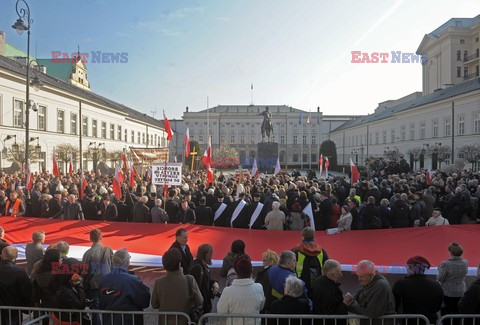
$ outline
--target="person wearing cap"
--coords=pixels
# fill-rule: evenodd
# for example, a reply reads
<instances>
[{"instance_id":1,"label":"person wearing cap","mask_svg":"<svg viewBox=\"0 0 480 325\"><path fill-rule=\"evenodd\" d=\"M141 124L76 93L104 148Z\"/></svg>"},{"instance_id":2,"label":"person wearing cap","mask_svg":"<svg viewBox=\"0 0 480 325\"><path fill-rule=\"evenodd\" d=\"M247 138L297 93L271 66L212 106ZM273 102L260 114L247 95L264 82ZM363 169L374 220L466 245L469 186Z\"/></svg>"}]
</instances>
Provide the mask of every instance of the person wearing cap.
<instances>
[{"instance_id":1,"label":"person wearing cap","mask_svg":"<svg viewBox=\"0 0 480 325\"><path fill-rule=\"evenodd\" d=\"M252 265L249 259L241 258L236 261L234 267L237 274L238 278L233 281L231 286L224 289L217 305L217 313L234 313L259 314L263 307L265 302L265 298L262 285L258 283L255 283L251 277L252 273ZM236 318L232 321L227 321L228 324L241 325L260 324L260 319L248 319Z\"/></svg>"},{"instance_id":2,"label":"person wearing cap","mask_svg":"<svg viewBox=\"0 0 480 325\"><path fill-rule=\"evenodd\" d=\"M138 276L131 274L128 270L131 257L127 250L125 248L115 251L113 257L113 263L112 270L109 274L105 275L101 281L99 288L99 304L100 310L117 311L143 311L144 308L148 308L150 303L150 290L142 281ZM112 320L112 314L107 313L102 315L104 324L116 323L132 323L132 315L124 315L118 314L114 315ZM143 315L135 315L134 324L143 324Z\"/></svg>"},{"instance_id":3,"label":"person wearing cap","mask_svg":"<svg viewBox=\"0 0 480 325\"><path fill-rule=\"evenodd\" d=\"M196 220L196 224L199 225L203 225L212 226L213 224L213 213L212 209L208 206L206 206L206 198L202 196L203 197L200 197L198 201L199 205L195 207Z\"/></svg>"},{"instance_id":4,"label":"person wearing cap","mask_svg":"<svg viewBox=\"0 0 480 325\"><path fill-rule=\"evenodd\" d=\"M408 259L406 266L407 272L407 277L396 282L392 289L395 300L396 308L397 313L408 314L419 314L423 315L429 319L430 324L435 324L437 320L437 313L440 311L443 300L443 291L439 283L428 278L424 274L426 270L430 268L430 263L424 256L415 256Z\"/></svg>"},{"instance_id":5,"label":"person wearing cap","mask_svg":"<svg viewBox=\"0 0 480 325\"><path fill-rule=\"evenodd\" d=\"M425 226L436 226L449 225L449 223L447 219L442 216L442 213L440 208L436 208L432 210L432 215L425 224Z\"/></svg>"}]
</instances>

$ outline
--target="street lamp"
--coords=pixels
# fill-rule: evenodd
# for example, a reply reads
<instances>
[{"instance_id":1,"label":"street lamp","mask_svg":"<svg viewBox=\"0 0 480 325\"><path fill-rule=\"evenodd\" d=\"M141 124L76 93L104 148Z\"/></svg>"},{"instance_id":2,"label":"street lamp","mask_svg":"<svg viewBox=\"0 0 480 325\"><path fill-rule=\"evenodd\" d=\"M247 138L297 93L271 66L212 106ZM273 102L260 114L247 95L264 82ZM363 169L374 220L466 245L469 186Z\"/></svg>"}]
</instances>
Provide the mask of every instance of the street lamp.
<instances>
[{"instance_id":1,"label":"street lamp","mask_svg":"<svg viewBox=\"0 0 480 325\"><path fill-rule=\"evenodd\" d=\"M22 35L24 31L27 31L27 41L26 84L26 108L25 117L26 119L25 124L26 134L25 138L29 140L29 124L30 102L30 96L29 92L30 82L30 64L34 61L30 61L30 38L31 24L33 21L30 17L30 8L25 0L17 0L16 5L16 11L19 18L16 21L11 27L16 30L19 35ZM43 85L36 74L32 81L32 85L36 91ZM25 163L29 163L29 148L28 143L25 147ZM23 5L25 7L20 7Z\"/></svg>"}]
</instances>

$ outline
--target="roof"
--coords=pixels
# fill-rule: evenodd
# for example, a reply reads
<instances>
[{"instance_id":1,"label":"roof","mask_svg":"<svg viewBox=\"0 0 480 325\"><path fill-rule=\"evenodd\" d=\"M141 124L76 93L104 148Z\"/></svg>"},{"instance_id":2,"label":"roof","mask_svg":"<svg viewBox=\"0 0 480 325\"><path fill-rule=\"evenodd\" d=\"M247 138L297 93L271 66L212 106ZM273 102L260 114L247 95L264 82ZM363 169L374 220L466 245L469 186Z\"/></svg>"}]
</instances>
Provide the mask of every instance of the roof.
<instances>
[{"instance_id":1,"label":"roof","mask_svg":"<svg viewBox=\"0 0 480 325\"><path fill-rule=\"evenodd\" d=\"M471 18L452 18L429 34L427 35L437 38L447 29L450 27L465 27L469 28L476 25L476 24L480 23L480 15L475 16L477 17Z\"/></svg>"},{"instance_id":2,"label":"roof","mask_svg":"<svg viewBox=\"0 0 480 325\"><path fill-rule=\"evenodd\" d=\"M207 111L210 113L225 113L229 112L234 113L260 113L266 110L267 106L272 113L279 112L295 112L310 113L308 112L284 105L220 105L200 111L194 113L206 113Z\"/></svg>"},{"instance_id":3,"label":"roof","mask_svg":"<svg viewBox=\"0 0 480 325\"><path fill-rule=\"evenodd\" d=\"M45 66L47 69L47 74L52 76L56 78L67 82L71 79L72 71L74 64L73 62L52 62L52 59L37 59L38 64L41 65ZM69 60L64 60L67 61Z\"/></svg>"},{"instance_id":4,"label":"roof","mask_svg":"<svg viewBox=\"0 0 480 325\"><path fill-rule=\"evenodd\" d=\"M8 57L16 57L25 58L27 57L27 53L19 49L12 45L7 43L6 45L5 43L5 56ZM30 60L35 59L31 56L30 56Z\"/></svg>"},{"instance_id":5,"label":"roof","mask_svg":"<svg viewBox=\"0 0 480 325\"><path fill-rule=\"evenodd\" d=\"M428 104L454 97L459 95L478 90L480 89L480 78L477 78L440 90L434 92L425 96L420 97L404 103L399 104L376 113L365 116L345 123L330 132L335 132L355 127L389 118L396 114Z\"/></svg>"},{"instance_id":6,"label":"roof","mask_svg":"<svg viewBox=\"0 0 480 325\"><path fill-rule=\"evenodd\" d=\"M90 91L85 90L69 83L44 73L38 72L37 74L40 80L46 85L69 93L79 97L107 107L120 113L126 115L132 119L153 125L163 129L163 121L155 119L152 117L109 99ZM26 74L26 66L16 61L0 55L0 68L23 76Z\"/></svg>"}]
</instances>

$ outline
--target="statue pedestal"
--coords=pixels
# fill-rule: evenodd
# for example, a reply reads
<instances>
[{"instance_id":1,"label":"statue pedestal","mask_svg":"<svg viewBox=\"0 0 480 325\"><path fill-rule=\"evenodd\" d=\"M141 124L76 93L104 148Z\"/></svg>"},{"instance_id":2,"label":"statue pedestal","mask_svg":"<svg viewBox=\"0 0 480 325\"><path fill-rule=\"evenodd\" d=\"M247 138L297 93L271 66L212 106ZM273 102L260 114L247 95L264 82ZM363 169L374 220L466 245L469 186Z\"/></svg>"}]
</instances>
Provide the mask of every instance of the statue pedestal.
<instances>
[{"instance_id":1,"label":"statue pedestal","mask_svg":"<svg viewBox=\"0 0 480 325\"><path fill-rule=\"evenodd\" d=\"M271 174L274 172L276 164L278 157L278 143L270 142L263 142L259 143L258 142L257 166L261 173L267 173Z\"/></svg>"}]
</instances>

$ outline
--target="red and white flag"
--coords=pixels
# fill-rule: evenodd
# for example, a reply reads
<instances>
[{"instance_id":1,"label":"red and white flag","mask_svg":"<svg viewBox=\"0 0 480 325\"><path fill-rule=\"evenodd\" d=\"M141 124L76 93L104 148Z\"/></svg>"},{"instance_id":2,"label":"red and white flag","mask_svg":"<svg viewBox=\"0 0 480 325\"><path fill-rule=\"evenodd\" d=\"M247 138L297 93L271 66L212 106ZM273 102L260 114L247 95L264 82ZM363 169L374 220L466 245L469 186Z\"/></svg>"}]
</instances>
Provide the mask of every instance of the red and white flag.
<instances>
[{"instance_id":1,"label":"red and white flag","mask_svg":"<svg viewBox=\"0 0 480 325\"><path fill-rule=\"evenodd\" d=\"M187 128L185 134L184 139L185 157L189 157L190 153L190 141L189 132L189 128Z\"/></svg>"},{"instance_id":2,"label":"red and white flag","mask_svg":"<svg viewBox=\"0 0 480 325\"><path fill-rule=\"evenodd\" d=\"M137 174L136 168L135 167L132 162L132 164L130 166L130 175L129 186L132 187L135 185L135 178Z\"/></svg>"},{"instance_id":3,"label":"red and white flag","mask_svg":"<svg viewBox=\"0 0 480 325\"><path fill-rule=\"evenodd\" d=\"M325 159L325 166L326 178L328 178L328 175L329 161L327 156Z\"/></svg>"},{"instance_id":4,"label":"red and white flag","mask_svg":"<svg viewBox=\"0 0 480 325\"><path fill-rule=\"evenodd\" d=\"M123 151L121 159L122 159L123 163L123 170L125 174L129 169L128 166L128 164L126 156L125 151Z\"/></svg>"},{"instance_id":5,"label":"red and white flag","mask_svg":"<svg viewBox=\"0 0 480 325\"><path fill-rule=\"evenodd\" d=\"M350 158L351 176L351 185L357 183L360 178L360 174L357 168L353 162L351 158Z\"/></svg>"},{"instance_id":6,"label":"red and white flag","mask_svg":"<svg viewBox=\"0 0 480 325\"><path fill-rule=\"evenodd\" d=\"M70 155L69 158L69 175L71 176L73 173L73 166L72 159L72 155Z\"/></svg>"},{"instance_id":7,"label":"red and white flag","mask_svg":"<svg viewBox=\"0 0 480 325\"><path fill-rule=\"evenodd\" d=\"M116 197L120 199L122 198L122 195L121 184L124 180L123 176L118 165L116 165L115 171L115 175L113 181L113 192Z\"/></svg>"},{"instance_id":8,"label":"red and white flag","mask_svg":"<svg viewBox=\"0 0 480 325\"><path fill-rule=\"evenodd\" d=\"M25 165L25 169L26 185L27 191L30 192L33 186L33 174L30 169L30 166L27 162Z\"/></svg>"},{"instance_id":9,"label":"red and white flag","mask_svg":"<svg viewBox=\"0 0 480 325\"><path fill-rule=\"evenodd\" d=\"M207 177L208 185L212 183L214 180L213 174L213 170L211 168L210 164L207 164Z\"/></svg>"},{"instance_id":10,"label":"red and white flag","mask_svg":"<svg viewBox=\"0 0 480 325\"><path fill-rule=\"evenodd\" d=\"M307 120L307 124L311 124L311 114L309 113Z\"/></svg>"},{"instance_id":11,"label":"red and white flag","mask_svg":"<svg viewBox=\"0 0 480 325\"><path fill-rule=\"evenodd\" d=\"M281 168L279 158L277 158L277 161L274 173L274 175L276 175L281 172Z\"/></svg>"},{"instance_id":12,"label":"red and white flag","mask_svg":"<svg viewBox=\"0 0 480 325\"><path fill-rule=\"evenodd\" d=\"M80 198L83 199L85 195L85 190L88 185L88 183L84 175L84 174L83 170L81 176L80 194Z\"/></svg>"},{"instance_id":13,"label":"red and white flag","mask_svg":"<svg viewBox=\"0 0 480 325\"><path fill-rule=\"evenodd\" d=\"M251 177L254 178L258 177L259 175L259 171L257 165L256 159L254 157L254 159L251 172Z\"/></svg>"},{"instance_id":14,"label":"red and white flag","mask_svg":"<svg viewBox=\"0 0 480 325\"><path fill-rule=\"evenodd\" d=\"M426 181L427 185L431 186L432 184L431 175L430 170L427 170L426 173Z\"/></svg>"},{"instance_id":15,"label":"red and white flag","mask_svg":"<svg viewBox=\"0 0 480 325\"><path fill-rule=\"evenodd\" d=\"M319 158L319 162L320 176L321 178L323 171L323 154L321 154Z\"/></svg>"},{"instance_id":16,"label":"red and white flag","mask_svg":"<svg viewBox=\"0 0 480 325\"><path fill-rule=\"evenodd\" d=\"M206 165L210 165L211 167L212 161L212 151L211 138L209 135L208 141L208 145L202 157L202 163Z\"/></svg>"},{"instance_id":17,"label":"red and white flag","mask_svg":"<svg viewBox=\"0 0 480 325\"><path fill-rule=\"evenodd\" d=\"M57 177L61 176L60 175L57 161L55 152L53 155L53 169L52 174Z\"/></svg>"},{"instance_id":18,"label":"red and white flag","mask_svg":"<svg viewBox=\"0 0 480 325\"><path fill-rule=\"evenodd\" d=\"M165 114L165 112L163 112L164 118L164 125L165 131L167 134L167 140L172 140L173 136L173 135L169 120L168 119Z\"/></svg>"}]
</instances>

